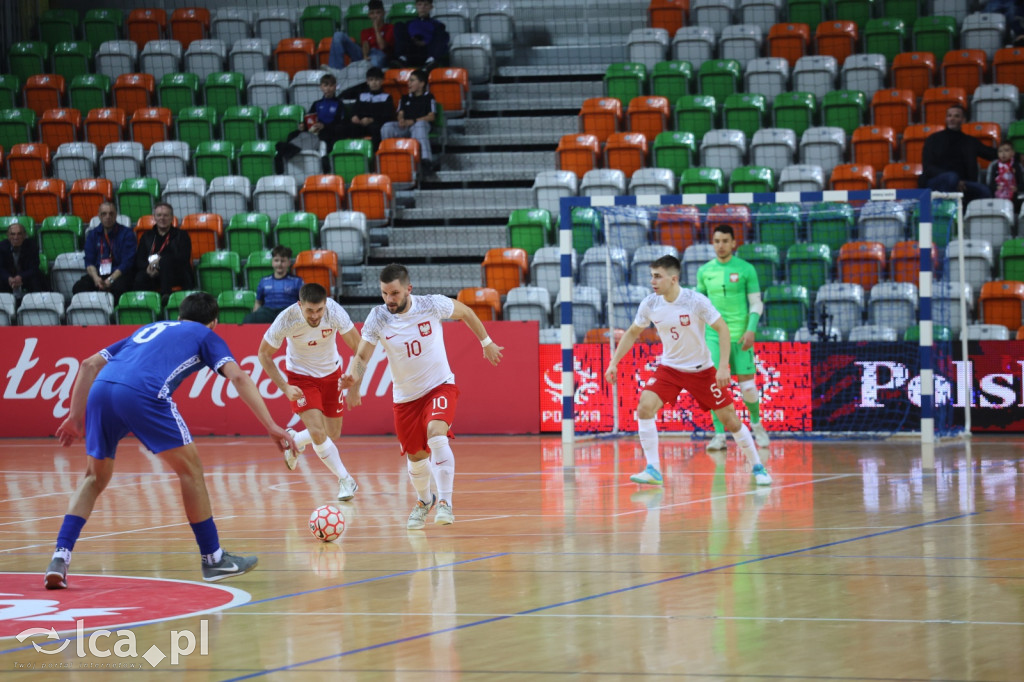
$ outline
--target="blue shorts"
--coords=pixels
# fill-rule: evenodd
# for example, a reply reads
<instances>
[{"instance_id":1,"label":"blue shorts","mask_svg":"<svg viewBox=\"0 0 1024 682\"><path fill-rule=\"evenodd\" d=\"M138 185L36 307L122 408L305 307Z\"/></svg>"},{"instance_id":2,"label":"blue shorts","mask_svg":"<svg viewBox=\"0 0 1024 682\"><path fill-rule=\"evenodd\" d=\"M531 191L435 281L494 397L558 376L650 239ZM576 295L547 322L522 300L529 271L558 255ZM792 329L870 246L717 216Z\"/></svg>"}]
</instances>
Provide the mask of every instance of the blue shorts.
<instances>
[{"instance_id":1,"label":"blue shorts","mask_svg":"<svg viewBox=\"0 0 1024 682\"><path fill-rule=\"evenodd\" d=\"M85 417L85 434L86 454L97 459L114 458L118 442L130 433L134 433L146 448L156 454L191 443L192 437L174 402L170 399L162 400L142 394L127 385L98 381L92 385L88 398Z\"/></svg>"}]
</instances>

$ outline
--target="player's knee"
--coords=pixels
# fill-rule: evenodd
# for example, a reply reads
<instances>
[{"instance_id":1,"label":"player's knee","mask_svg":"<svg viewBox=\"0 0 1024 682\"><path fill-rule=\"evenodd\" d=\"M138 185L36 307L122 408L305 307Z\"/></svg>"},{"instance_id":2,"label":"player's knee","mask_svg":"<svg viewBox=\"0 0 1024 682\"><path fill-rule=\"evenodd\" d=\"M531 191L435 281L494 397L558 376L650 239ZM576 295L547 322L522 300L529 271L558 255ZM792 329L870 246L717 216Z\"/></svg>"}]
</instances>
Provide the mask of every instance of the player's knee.
<instances>
[{"instance_id":1,"label":"player's knee","mask_svg":"<svg viewBox=\"0 0 1024 682\"><path fill-rule=\"evenodd\" d=\"M733 432L739 431L742 425L734 410L730 410L726 412L718 412L716 413L726 430Z\"/></svg>"},{"instance_id":2,"label":"player's knee","mask_svg":"<svg viewBox=\"0 0 1024 682\"><path fill-rule=\"evenodd\" d=\"M759 401L759 393L754 379L739 381L742 397L744 402L749 403L755 403Z\"/></svg>"}]
</instances>

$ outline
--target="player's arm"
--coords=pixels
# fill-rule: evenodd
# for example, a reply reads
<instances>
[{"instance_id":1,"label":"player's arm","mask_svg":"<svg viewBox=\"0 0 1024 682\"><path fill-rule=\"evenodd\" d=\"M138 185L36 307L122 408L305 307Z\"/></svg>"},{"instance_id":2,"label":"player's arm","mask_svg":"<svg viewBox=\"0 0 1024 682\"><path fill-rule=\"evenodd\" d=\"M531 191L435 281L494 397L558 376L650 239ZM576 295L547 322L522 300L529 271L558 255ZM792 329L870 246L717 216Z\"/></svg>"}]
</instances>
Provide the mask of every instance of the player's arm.
<instances>
[{"instance_id":1,"label":"player's arm","mask_svg":"<svg viewBox=\"0 0 1024 682\"><path fill-rule=\"evenodd\" d=\"M342 375L341 384L341 389L351 389L352 387L361 385L362 380L366 370L375 345L363 339L361 339L353 357L348 373Z\"/></svg>"},{"instance_id":2,"label":"player's arm","mask_svg":"<svg viewBox=\"0 0 1024 682\"><path fill-rule=\"evenodd\" d=\"M728 326L723 317L719 316L714 323L710 324L711 328L717 332L719 344L719 359L718 368L716 372L716 380L720 388L725 388L729 386L731 382L730 363L731 341Z\"/></svg>"},{"instance_id":3,"label":"player's arm","mask_svg":"<svg viewBox=\"0 0 1024 682\"><path fill-rule=\"evenodd\" d=\"M760 291L747 293L748 314L746 328L740 339L741 349L745 351L753 347L760 316L763 311L763 304Z\"/></svg>"},{"instance_id":4,"label":"player's arm","mask_svg":"<svg viewBox=\"0 0 1024 682\"><path fill-rule=\"evenodd\" d=\"M482 322L471 308L454 299L454 309L450 319L462 320L476 336L483 347L484 357L493 365L497 365L502 358L503 347L499 346L491 340Z\"/></svg>"},{"instance_id":5,"label":"player's arm","mask_svg":"<svg viewBox=\"0 0 1024 682\"><path fill-rule=\"evenodd\" d=\"M302 397L302 391L297 387L290 385L278 369L273 359L279 348L272 345L264 338L261 343L258 353L259 361L265 372L284 394L289 401L296 401Z\"/></svg>"},{"instance_id":6,"label":"player's arm","mask_svg":"<svg viewBox=\"0 0 1024 682\"><path fill-rule=\"evenodd\" d=\"M361 336L354 326L348 331L342 334L342 339L347 346L354 352L356 351L361 341Z\"/></svg>"},{"instance_id":7,"label":"player's arm","mask_svg":"<svg viewBox=\"0 0 1024 682\"><path fill-rule=\"evenodd\" d=\"M644 330L634 323L625 331L605 372L605 380L610 383L615 383L617 378L617 365L622 360L632 347L639 336Z\"/></svg>"},{"instance_id":8,"label":"player's arm","mask_svg":"<svg viewBox=\"0 0 1024 682\"><path fill-rule=\"evenodd\" d=\"M96 377L100 371L107 363L107 359L99 352L84 360L74 382L68 415L58 428L56 434L62 445L67 446L83 435L84 429L84 418L88 395Z\"/></svg>"},{"instance_id":9,"label":"player's arm","mask_svg":"<svg viewBox=\"0 0 1024 682\"><path fill-rule=\"evenodd\" d=\"M278 449L283 451L286 447L298 450L293 440L273 419L265 403L250 375L241 369L238 364L232 361L226 363L220 367L220 373L229 380L242 400L265 428Z\"/></svg>"}]
</instances>

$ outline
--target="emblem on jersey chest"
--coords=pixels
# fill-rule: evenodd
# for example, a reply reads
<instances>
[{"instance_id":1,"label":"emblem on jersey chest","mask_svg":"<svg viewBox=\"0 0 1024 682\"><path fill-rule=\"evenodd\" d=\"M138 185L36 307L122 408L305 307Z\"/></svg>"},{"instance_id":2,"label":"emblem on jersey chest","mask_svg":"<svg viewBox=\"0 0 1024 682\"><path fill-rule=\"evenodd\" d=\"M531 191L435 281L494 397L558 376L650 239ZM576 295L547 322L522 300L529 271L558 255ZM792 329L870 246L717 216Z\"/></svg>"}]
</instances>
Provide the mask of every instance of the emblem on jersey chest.
<instances>
[{"instance_id":1,"label":"emblem on jersey chest","mask_svg":"<svg viewBox=\"0 0 1024 682\"><path fill-rule=\"evenodd\" d=\"M688 314L679 315L679 321L682 326L690 326L690 317Z\"/></svg>"},{"instance_id":2,"label":"emblem on jersey chest","mask_svg":"<svg viewBox=\"0 0 1024 682\"><path fill-rule=\"evenodd\" d=\"M425 337L430 336L432 332L431 324L428 320L427 322L423 322L418 325L418 329L421 337Z\"/></svg>"},{"instance_id":3,"label":"emblem on jersey chest","mask_svg":"<svg viewBox=\"0 0 1024 682\"><path fill-rule=\"evenodd\" d=\"M732 283L737 283L739 280L739 274L734 272L729 274L729 281Z\"/></svg>"},{"instance_id":4,"label":"emblem on jersey chest","mask_svg":"<svg viewBox=\"0 0 1024 682\"><path fill-rule=\"evenodd\" d=\"M332 334L333 332L333 328L330 328L326 329L322 329L321 328L322 338L326 338Z\"/></svg>"}]
</instances>

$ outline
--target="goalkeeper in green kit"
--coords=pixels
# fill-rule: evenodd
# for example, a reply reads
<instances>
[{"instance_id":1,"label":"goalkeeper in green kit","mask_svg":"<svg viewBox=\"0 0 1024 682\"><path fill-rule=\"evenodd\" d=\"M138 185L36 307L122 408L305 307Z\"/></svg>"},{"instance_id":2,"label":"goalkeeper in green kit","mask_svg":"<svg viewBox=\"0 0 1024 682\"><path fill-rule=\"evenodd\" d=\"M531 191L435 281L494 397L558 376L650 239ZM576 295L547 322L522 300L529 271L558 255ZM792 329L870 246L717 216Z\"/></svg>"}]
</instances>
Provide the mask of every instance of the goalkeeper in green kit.
<instances>
[{"instance_id":1,"label":"goalkeeper in green kit","mask_svg":"<svg viewBox=\"0 0 1024 682\"><path fill-rule=\"evenodd\" d=\"M750 430L758 447L767 447L771 443L760 418L760 400L756 380L756 371L753 347L756 329L763 306L756 270L750 263L733 255L736 244L732 226L720 225L715 229L711 240L717 257L699 268L697 278L697 291L709 298L728 326L732 343L730 358L731 369L739 384L743 400L750 414ZM707 450L725 450L727 443L724 425L712 414L716 434L707 445ZM715 366L719 365L718 348L718 334L708 325L705 333Z\"/></svg>"}]
</instances>

